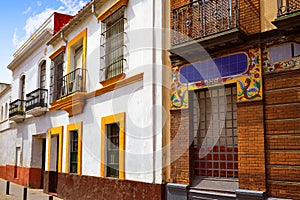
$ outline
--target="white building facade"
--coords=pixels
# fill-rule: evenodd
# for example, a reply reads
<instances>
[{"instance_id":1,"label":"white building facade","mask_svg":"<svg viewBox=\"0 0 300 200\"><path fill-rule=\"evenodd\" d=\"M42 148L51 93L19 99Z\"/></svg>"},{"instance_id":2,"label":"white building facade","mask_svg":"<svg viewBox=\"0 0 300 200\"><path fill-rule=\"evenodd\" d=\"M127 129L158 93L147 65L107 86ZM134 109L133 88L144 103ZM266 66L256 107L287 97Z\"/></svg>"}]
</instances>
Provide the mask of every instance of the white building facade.
<instances>
[{"instance_id":1,"label":"white building facade","mask_svg":"<svg viewBox=\"0 0 300 200\"><path fill-rule=\"evenodd\" d=\"M66 199L163 199L164 165L163 156L164 136L163 131L166 120L165 108L168 104L164 101L163 74L164 55L162 51L163 41L162 42L164 24L163 19L164 1L144 0L121 0L111 1L92 0L73 17L56 13L51 16L15 54L14 59L7 67L13 71L13 80L10 93L9 119L12 127L0 133L1 143L10 133L12 138L7 145L13 148L7 148L11 155L1 160L1 177L26 186L42 188L48 193L55 193L60 197Z\"/></svg>"}]
</instances>

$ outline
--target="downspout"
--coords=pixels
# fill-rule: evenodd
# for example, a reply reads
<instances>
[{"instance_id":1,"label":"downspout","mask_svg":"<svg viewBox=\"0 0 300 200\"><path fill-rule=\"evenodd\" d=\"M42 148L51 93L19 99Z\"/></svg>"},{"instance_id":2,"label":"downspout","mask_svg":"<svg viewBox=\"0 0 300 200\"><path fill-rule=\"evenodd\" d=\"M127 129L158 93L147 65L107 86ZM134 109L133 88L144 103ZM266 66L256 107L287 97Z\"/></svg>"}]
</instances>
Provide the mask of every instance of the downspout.
<instances>
[{"instance_id":1,"label":"downspout","mask_svg":"<svg viewBox=\"0 0 300 200\"><path fill-rule=\"evenodd\" d=\"M60 34L60 38L65 42L66 46L68 41L65 39L63 32L61 32Z\"/></svg>"},{"instance_id":2,"label":"downspout","mask_svg":"<svg viewBox=\"0 0 300 200\"><path fill-rule=\"evenodd\" d=\"M152 131L153 137L152 135L153 143L153 163L152 161L153 169L153 182L155 185L156 179L156 129L157 126L156 121L156 77L156 44L155 23L155 0L152 0L152 24L152 67L153 65L152 74L152 104L153 108L152 121Z\"/></svg>"}]
</instances>

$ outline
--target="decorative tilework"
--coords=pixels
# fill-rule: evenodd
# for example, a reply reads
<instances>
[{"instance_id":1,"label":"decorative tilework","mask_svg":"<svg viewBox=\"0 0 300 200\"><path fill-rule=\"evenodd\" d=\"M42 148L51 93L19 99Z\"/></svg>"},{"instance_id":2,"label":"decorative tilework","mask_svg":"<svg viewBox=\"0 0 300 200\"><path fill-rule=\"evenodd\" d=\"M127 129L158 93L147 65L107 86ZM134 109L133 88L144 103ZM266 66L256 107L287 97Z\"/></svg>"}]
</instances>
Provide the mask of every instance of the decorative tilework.
<instances>
[{"instance_id":1,"label":"decorative tilework","mask_svg":"<svg viewBox=\"0 0 300 200\"><path fill-rule=\"evenodd\" d=\"M262 72L260 58L261 53L260 49L253 49L248 51L222 57L211 60L201 62L180 67L175 67L172 69L171 96L171 109L179 109L188 108L188 90L195 90L211 86L234 83L237 83L237 100L240 102L254 100L262 100Z\"/></svg>"},{"instance_id":2,"label":"decorative tilework","mask_svg":"<svg viewBox=\"0 0 300 200\"><path fill-rule=\"evenodd\" d=\"M295 57L290 59L277 62L273 63L271 63L270 58L270 52L268 48L265 48L263 51L263 56L262 60L263 68L264 73L269 73L283 71L291 70L300 69L300 57Z\"/></svg>"}]
</instances>

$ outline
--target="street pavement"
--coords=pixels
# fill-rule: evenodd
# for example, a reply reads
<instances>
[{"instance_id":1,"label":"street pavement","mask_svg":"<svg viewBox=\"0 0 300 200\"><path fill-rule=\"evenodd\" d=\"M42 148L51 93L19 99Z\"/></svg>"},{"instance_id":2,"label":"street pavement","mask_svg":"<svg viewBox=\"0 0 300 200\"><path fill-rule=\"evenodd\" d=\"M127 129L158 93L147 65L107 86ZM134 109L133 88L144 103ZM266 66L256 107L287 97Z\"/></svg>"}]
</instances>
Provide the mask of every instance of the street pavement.
<instances>
[{"instance_id":1,"label":"street pavement","mask_svg":"<svg viewBox=\"0 0 300 200\"><path fill-rule=\"evenodd\" d=\"M6 191L6 181L2 179L0 179L0 200L23 200L23 198L24 186L21 186L10 182L10 190L9 195L5 195ZM27 188L27 200L49 200L49 195L48 195L42 192L44 191L40 189L33 189ZM62 200L62 199L55 197L53 197L53 200Z\"/></svg>"}]
</instances>

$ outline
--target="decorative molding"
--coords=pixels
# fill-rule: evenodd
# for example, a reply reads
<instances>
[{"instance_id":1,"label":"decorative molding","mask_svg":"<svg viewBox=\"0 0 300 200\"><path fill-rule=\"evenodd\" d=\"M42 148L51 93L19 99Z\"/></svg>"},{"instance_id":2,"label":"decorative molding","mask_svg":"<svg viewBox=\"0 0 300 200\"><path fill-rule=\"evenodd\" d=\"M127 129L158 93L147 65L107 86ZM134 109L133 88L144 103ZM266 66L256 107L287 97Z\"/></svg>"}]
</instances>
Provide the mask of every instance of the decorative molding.
<instances>
[{"instance_id":1,"label":"decorative molding","mask_svg":"<svg viewBox=\"0 0 300 200\"><path fill-rule=\"evenodd\" d=\"M141 73L136 75L120 80L115 82L97 90L89 93L86 96L87 99L92 98L96 96L98 96L111 91L121 88L126 86L143 80L143 77L144 73Z\"/></svg>"},{"instance_id":2,"label":"decorative molding","mask_svg":"<svg viewBox=\"0 0 300 200\"><path fill-rule=\"evenodd\" d=\"M52 60L60 54L60 53L65 52L66 48L66 46L60 46L59 48L52 53L52 54L48 57Z\"/></svg>"},{"instance_id":3,"label":"decorative molding","mask_svg":"<svg viewBox=\"0 0 300 200\"><path fill-rule=\"evenodd\" d=\"M98 20L103 21L106 19L120 8L123 6L127 6L129 0L118 0L116 1L109 7L104 11L98 15Z\"/></svg>"},{"instance_id":4,"label":"decorative molding","mask_svg":"<svg viewBox=\"0 0 300 200\"><path fill-rule=\"evenodd\" d=\"M126 76L126 74L125 73L121 73L121 74L115 76L111 78L101 81L100 84L104 85L102 86L105 87L114 83L125 78Z\"/></svg>"},{"instance_id":5,"label":"decorative molding","mask_svg":"<svg viewBox=\"0 0 300 200\"><path fill-rule=\"evenodd\" d=\"M51 111L56 110L64 110L68 112L69 113L69 117L82 113L84 108L86 99L92 98L115 90L129 85L143 80L144 73L141 73L136 75L117 81L112 83L104 87L94 91L88 93L82 92L77 92L71 95L56 101L50 104L51 106L49 110Z\"/></svg>"},{"instance_id":6,"label":"decorative molding","mask_svg":"<svg viewBox=\"0 0 300 200\"><path fill-rule=\"evenodd\" d=\"M85 104L86 94L85 92L78 92L66 97L50 104L51 106L50 111L57 110L61 109L66 111L69 113L69 117L79 114L83 112L83 108Z\"/></svg>"}]
</instances>

